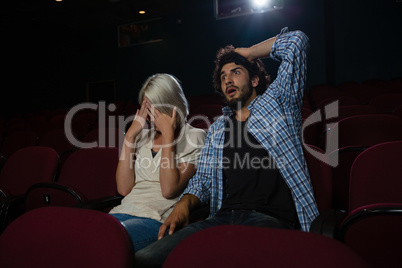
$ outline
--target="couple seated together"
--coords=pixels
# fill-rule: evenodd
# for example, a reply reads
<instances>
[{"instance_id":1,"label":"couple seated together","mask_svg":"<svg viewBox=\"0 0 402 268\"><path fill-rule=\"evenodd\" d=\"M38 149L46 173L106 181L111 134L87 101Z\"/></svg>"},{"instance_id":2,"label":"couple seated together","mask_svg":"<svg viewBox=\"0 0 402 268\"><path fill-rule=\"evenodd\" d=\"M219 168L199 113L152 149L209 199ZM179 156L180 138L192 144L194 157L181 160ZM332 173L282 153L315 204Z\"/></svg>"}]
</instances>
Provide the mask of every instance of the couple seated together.
<instances>
[{"instance_id":1,"label":"couple seated together","mask_svg":"<svg viewBox=\"0 0 402 268\"><path fill-rule=\"evenodd\" d=\"M209 127L207 135L203 130L192 127L185 121L190 109L178 79L169 74L157 74L150 77L143 84L138 99L141 105L126 133L116 174L117 189L123 197L122 203L108 212L119 220L127 230L134 245L136 265L140 267L160 267L174 247L190 235L203 229L218 225L233 224L308 231L312 221L319 216L303 152L301 137L302 124L301 109L305 87L309 38L302 31L290 31L285 27L279 34L249 47L237 48L230 45L218 50L212 77L214 90L222 95L226 104L222 115ZM264 57L280 62L276 77L272 82L262 61ZM200 221L190 222L191 212L204 204L209 204L209 216Z\"/></svg>"}]
</instances>

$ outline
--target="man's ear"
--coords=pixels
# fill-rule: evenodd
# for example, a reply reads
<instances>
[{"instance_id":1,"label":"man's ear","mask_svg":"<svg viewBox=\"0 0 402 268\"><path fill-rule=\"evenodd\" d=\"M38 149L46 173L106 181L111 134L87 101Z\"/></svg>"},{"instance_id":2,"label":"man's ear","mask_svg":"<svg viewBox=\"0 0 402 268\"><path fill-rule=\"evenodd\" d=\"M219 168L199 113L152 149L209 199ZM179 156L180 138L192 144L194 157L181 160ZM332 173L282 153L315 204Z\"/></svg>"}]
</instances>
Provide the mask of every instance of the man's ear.
<instances>
[{"instance_id":1,"label":"man's ear","mask_svg":"<svg viewBox=\"0 0 402 268\"><path fill-rule=\"evenodd\" d=\"M257 87L259 84L259 77L256 75L252 78L251 83L253 88Z\"/></svg>"}]
</instances>

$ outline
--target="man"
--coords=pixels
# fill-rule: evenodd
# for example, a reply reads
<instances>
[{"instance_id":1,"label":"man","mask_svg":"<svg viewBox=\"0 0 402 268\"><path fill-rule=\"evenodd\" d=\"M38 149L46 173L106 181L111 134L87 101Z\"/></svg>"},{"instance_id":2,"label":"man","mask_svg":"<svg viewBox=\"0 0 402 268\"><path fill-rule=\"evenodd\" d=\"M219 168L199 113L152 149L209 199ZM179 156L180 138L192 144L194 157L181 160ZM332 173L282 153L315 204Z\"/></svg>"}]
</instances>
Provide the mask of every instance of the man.
<instances>
[{"instance_id":1,"label":"man","mask_svg":"<svg viewBox=\"0 0 402 268\"><path fill-rule=\"evenodd\" d=\"M306 77L307 55L309 45L307 36L299 31L290 32L285 27L280 34L248 48L234 48L229 46L220 50L217 55L216 66L213 77L215 89L223 95L228 105L223 110L223 115L210 127L196 174L190 181L180 200L171 214L160 228L159 235L160 240L136 253L137 264L149 267L159 267L173 248L189 235L202 229L223 224L236 224L280 228L309 230L310 223L318 213L302 149L301 136L302 121L301 116L301 109ZM276 79L270 84L260 58L270 57L281 62ZM190 212L203 203L210 203L210 216L205 220L188 225ZM168 230L169 236L162 238Z\"/></svg>"}]
</instances>

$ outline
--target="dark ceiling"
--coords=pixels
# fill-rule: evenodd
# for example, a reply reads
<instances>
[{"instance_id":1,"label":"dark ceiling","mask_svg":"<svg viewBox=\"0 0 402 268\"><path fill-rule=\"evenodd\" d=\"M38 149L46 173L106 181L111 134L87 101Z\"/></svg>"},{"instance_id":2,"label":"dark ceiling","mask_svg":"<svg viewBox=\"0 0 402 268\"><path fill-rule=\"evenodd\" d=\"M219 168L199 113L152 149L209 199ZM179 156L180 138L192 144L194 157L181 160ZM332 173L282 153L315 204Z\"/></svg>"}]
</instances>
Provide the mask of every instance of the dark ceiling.
<instances>
[{"instance_id":1,"label":"dark ceiling","mask_svg":"<svg viewBox=\"0 0 402 268\"><path fill-rule=\"evenodd\" d=\"M41 21L47 23L53 23L56 25L65 25L72 28L89 29L94 29L104 27L110 25L118 25L128 23L141 21L165 16L181 12L181 0L63 0L63 2L57 2L54 0L15 0L2 3L1 20L3 26L10 27L14 24L20 25L34 21ZM148 12L144 15L139 14L139 10L144 10Z\"/></svg>"}]
</instances>

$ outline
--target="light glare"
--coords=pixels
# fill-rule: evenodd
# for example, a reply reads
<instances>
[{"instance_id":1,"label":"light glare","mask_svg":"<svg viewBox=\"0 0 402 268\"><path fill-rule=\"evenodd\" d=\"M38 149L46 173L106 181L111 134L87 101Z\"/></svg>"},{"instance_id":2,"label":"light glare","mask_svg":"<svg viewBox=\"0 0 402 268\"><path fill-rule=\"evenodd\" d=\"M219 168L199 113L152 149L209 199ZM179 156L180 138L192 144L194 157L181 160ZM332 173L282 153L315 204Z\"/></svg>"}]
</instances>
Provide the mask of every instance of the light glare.
<instances>
[{"instance_id":1,"label":"light glare","mask_svg":"<svg viewBox=\"0 0 402 268\"><path fill-rule=\"evenodd\" d=\"M259 8L267 6L268 2L268 0L253 0L253 5L257 7L261 7Z\"/></svg>"}]
</instances>

